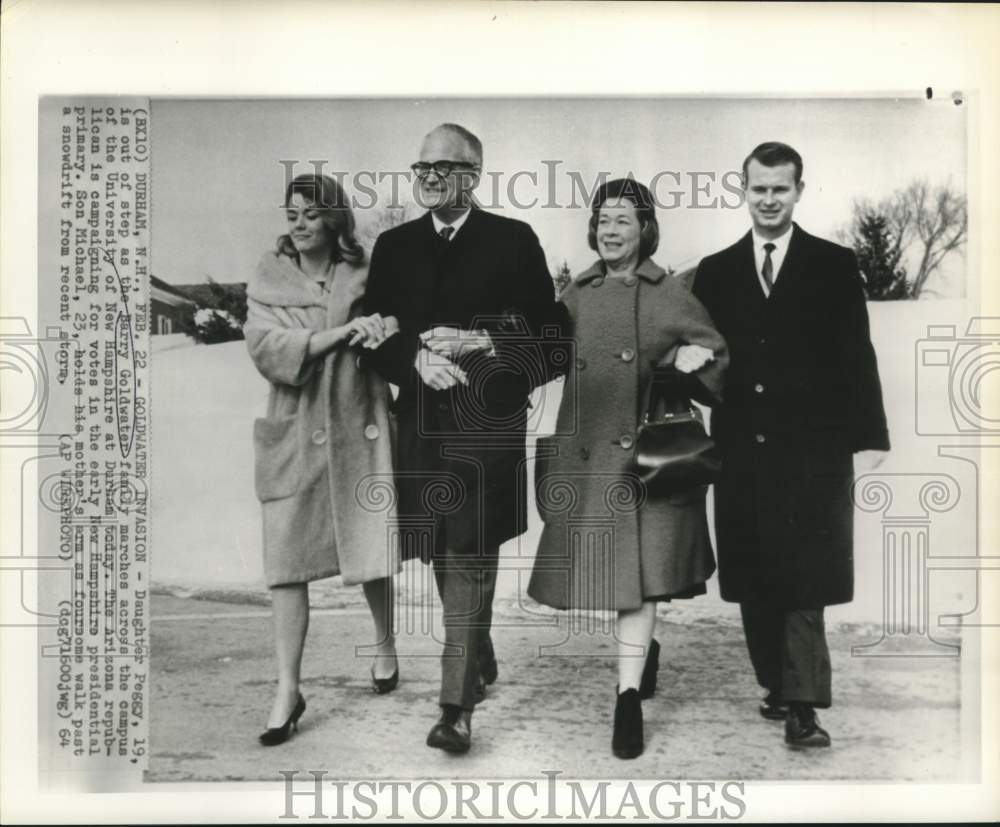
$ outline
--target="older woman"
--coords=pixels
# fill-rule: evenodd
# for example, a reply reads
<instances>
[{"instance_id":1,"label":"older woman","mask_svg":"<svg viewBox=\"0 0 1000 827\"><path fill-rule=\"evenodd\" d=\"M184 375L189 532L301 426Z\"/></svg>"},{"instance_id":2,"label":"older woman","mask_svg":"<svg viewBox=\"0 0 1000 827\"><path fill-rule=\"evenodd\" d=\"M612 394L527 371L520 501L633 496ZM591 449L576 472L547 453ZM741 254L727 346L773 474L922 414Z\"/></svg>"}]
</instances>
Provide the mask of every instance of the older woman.
<instances>
[{"instance_id":1,"label":"older woman","mask_svg":"<svg viewBox=\"0 0 1000 827\"><path fill-rule=\"evenodd\" d=\"M288 233L279 238L276 250L265 254L248 286L248 317L244 330L251 359L271 385L266 416L255 421L256 492L262 504L265 575L272 597L277 649L278 687L261 743L269 747L286 741L306 707L298 685L309 612L307 582L340 574L345 584L362 584L374 620L376 653L371 672L372 689L382 694L396 687L398 672L392 627L393 575L400 565L387 546L387 521L393 516L378 508L367 508L359 495L361 481L376 475L391 486L391 448L387 385L375 375L362 369L354 347L374 348L395 331L395 319L358 315L367 277L366 255L354 237L354 219L339 185L327 176L303 175L290 182L285 199Z\"/></svg>"},{"instance_id":2,"label":"older woman","mask_svg":"<svg viewBox=\"0 0 1000 827\"><path fill-rule=\"evenodd\" d=\"M620 758L634 758L643 752L641 700L655 691L659 644L653 638L656 602L704 594L705 583L715 569L705 511L705 486L654 498L628 475L644 391L655 368L670 366L694 376L704 389L717 396L728 358L725 344L706 312L681 281L668 274L652 260L660 237L650 190L630 178L608 182L595 192L587 241L601 258L568 285L560 298L568 310L570 334L576 343L575 366L570 365L554 436L538 440L536 474L537 503L545 524L528 591L537 601L559 609L615 611L618 654L618 692L614 718L613 753Z\"/></svg>"}]
</instances>

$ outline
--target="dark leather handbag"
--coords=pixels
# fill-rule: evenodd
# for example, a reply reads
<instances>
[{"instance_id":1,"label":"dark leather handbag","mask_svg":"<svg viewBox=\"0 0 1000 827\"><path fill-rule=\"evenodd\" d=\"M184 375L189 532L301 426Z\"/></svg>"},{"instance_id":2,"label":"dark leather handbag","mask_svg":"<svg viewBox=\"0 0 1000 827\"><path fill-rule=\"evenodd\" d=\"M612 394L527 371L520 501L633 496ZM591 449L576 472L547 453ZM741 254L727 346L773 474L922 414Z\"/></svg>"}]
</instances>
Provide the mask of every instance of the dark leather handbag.
<instances>
[{"instance_id":1,"label":"dark leather handbag","mask_svg":"<svg viewBox=\"0 0 1000 827\"><path fill-rule=\"evenodd\" d=\"M721 469L721 458L716 445L706 432L702 415L692 402L691 382L697 380L672 368L655 368L645 391L643 414L635 442L632 469L651 495L664 495L712 483L718 476Z\"/></svg>"}]
</instances>

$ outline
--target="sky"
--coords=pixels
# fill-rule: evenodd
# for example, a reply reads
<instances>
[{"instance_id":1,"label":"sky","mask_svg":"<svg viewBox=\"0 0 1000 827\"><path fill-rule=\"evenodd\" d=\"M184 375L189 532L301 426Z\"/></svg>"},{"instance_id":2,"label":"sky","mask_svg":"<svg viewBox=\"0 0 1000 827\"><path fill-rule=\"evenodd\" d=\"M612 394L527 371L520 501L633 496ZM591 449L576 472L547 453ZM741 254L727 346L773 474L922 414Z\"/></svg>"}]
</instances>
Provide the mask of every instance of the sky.
<instances>
[{"instance_id":1,"label":"sky","mask_svg":"<svg viewBox=\"0 0 1000 827\"><path fill-rule=\"evenodd\" d=\"M484 144L484 179L476 193L485 207L529 222L538 234L552 271L565 260L575 274L596 258L585 242L588 214L580 187L589 192L602 173L613 179L630 173L645 184L655 180L661 236L657 263L682 269L739 238L749 227L748 215L733 190L743 157L759 142L778 139L794 146L804 158L806 188L794 216L807 231L830 238L848 222L855 198L879 199L919 178L966 190L966 108L945 99L581 98L198 100L155 99L152 108L153 273L171 284L247 280L260 256L285 229L281 204L287 172L313 172L312 160L323 162L323 171L342 174L348 195L357 199L356 217L361 228L374 218L373 209L391 201L392 182L413 216L422 212L411 197L412 185L400 176L416 158L423 135L440 122L458 122L477 134ZM952 256L937 282L938 293L950 298L964 296L965 256Z\"/></svg>"}]
</instances>

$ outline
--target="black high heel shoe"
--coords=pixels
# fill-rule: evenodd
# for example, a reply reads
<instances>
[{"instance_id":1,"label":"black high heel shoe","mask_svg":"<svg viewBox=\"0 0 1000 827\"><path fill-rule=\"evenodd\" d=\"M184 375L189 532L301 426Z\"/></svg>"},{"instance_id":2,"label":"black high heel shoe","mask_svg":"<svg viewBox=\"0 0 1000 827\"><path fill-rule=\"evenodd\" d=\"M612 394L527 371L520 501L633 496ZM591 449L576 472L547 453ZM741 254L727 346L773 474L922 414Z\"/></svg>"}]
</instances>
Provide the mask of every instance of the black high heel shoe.
<instances>
[{"instance_id":1,"label":"black high heel shoe","mask_svg":"<svg viewBox=\"0 0 1000 827\"><path fill-rule=\"evenodd\" d=\"M652 697L656 690L659 661L660 645L654 637L649 645L639 688L638 693L640 700L644 700Z\"/></svg>"},{"instance_id":2,"label":"black high heel shoe","mask_svg":"<svg viewBox=\"0 0 1000 827\"><path fill-rule=\"evenodd\" d=\"M394 690L397 686L399 678L399 674L398 659L397 659L395 671L387 678L375 678L374 663L371 669L371 680L373 692L377 694L386 694Z\"/></svg>"},{"instance_id":3,"label":"black high heel shoe","mask_svg":"<svg viewBox=\"0 0 1000 827\"><path fill-rule=\"evenodd\" d=\"M264 746L276 746L285 742L290 736L292 728L297 731L297 725L298 721L306 709L306 703L300 692L296 704L287 720L282 726L268 729L259 736L259 742Z\"/></svg>"}]
</instances>

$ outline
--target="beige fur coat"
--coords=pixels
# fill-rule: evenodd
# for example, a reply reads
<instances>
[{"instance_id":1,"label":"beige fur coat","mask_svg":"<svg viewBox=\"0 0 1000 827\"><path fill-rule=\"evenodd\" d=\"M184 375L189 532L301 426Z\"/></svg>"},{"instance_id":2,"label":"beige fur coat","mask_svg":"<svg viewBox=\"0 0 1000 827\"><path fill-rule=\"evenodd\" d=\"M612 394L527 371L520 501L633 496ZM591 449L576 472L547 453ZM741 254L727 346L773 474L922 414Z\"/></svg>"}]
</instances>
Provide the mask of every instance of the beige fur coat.
<instances>
[{"instance_id":1,"label":"beige fur coat","mask_svg":"<svg viewBox=\"0 0 1000 827\"><path fill-rule=\"evenodd\" d=\"M322 358L307 359L310 336L316 331L341 325L359 314L367 276L367 267L338 262L327 281L328 291L304 275L293 260L273 252L265 254L248 286L248 318L244 329L250 356L271 387L266 415L254 422L255 488L262 505L265 578L268 586L304 582L339 574L348 585L384 577L400 570L393 537L395 502L391 463L393 438L387 408L390 396L387 384L374 373L360 369L356 353L344 343Z\"/></svg>"}]
</instances>

